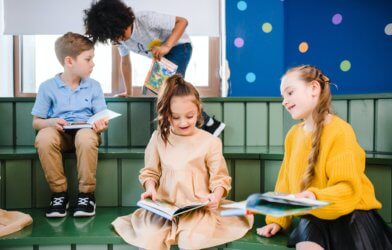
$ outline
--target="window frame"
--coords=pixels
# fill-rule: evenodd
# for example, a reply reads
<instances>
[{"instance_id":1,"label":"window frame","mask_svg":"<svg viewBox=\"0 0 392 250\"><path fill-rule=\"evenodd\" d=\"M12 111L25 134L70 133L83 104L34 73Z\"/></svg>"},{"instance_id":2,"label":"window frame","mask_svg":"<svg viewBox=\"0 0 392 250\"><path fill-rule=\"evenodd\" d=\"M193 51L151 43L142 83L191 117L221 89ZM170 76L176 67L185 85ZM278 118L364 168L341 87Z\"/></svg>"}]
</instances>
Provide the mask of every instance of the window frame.
<instances>
[{"instance_id":1,"label":"window frame","mask_svg":"<svg viewBox=\"0 0 392 250\"><path fill-rule=\"evenodd\" d=\"M221 96L219 69L219 55L220 37L209 37L209 69L208 86L202 87L196 87L202 97L217 97ZM14 97L35 97L37 93L27 92L23 92L22 79L22 63L23 57L22 50L23 42L22 35L13 35L13 47L14 51L13 58L13 76L14 80L13 87ZM123 92L122 91L123 82L121 74L120 56L116 46L112 46L112 78L112 93L105 93L105 97L110 97L117 93ZM132 86L133 92L132 98L142 96L142 86Z\"/></svg>"}]
</instances>

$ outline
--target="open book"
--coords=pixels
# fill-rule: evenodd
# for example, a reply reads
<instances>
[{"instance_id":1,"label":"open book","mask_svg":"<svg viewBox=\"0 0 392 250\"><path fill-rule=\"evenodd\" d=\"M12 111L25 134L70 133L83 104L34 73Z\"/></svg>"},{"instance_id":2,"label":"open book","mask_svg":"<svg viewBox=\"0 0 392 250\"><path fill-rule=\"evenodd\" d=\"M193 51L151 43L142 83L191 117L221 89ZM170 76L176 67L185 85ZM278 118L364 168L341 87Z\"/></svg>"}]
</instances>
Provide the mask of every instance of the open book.
<instances>
[{"instance_id":1,"label":"open book","mask_svg":"<svg viewBox=\"0 0 392 250\"><path fill-rule=\"evenodd\" d=\"M175 74L178 67L177 65L167 59L163 57L159 60L159 61L154 58L152 59L152 63L149 71L146 77L145 81L144 86L149 89L153 92L157 94L164 81L169 77Z\"/></svg>"},{"instance_id":2,"label":"open book","mask_svg":"<svg viewBox=\"0 0 392 250\"><path fill-rule=\"evenodd\" d=\"M292 215L297 215L304 214L311 210L329 205L329 202L305 198L297 198L291 194L287 194L272 192L269 192L261 194L253 194L248 197L246 201L237 202L229 204L222 205L223 209L220 216L239 216L249 214L259 214L270 215L276 217L280 217Z\"/></svg>"},{"instance_id":3,"label":"open book","mask_svg":"<svg viewBox=\"0 0 392 250\"><path fill-rule=\"evenodd\" d=\"M189 205L182 207L178 207L174 206L162 201L153 201L150 199L144 199L137 202L137 205L151 212L161 216L169 220L173 220L173 218L181 214L200 208L206 206L208 203L208 201L200 203L189 204Z\"/></svg>"},{"instance_id":4,"label":"open book","mask_svg":"<svg viewBox=\"0 0 392 250\"><path fill-rule=\"evenodd\" d=\"M92 128L92 124L97 121L102 119L106 119L109 120L122 115L118 113L108 109L106 109L104 110L99 112L90 117L87 121L83 122L70 122L66 125L63 126L64 130L71 130L85 128Z\"/></svg>"}]
</instances>

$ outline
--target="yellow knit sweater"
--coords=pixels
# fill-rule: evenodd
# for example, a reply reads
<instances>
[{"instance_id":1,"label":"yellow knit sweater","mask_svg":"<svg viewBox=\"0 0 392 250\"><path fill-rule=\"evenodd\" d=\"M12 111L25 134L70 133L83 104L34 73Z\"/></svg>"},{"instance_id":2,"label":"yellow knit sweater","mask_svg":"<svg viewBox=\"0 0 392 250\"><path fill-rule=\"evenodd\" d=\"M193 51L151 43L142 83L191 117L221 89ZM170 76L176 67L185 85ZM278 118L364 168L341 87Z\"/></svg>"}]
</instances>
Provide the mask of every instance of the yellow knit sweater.
<instances>
[{"instance_id":1,"label":"yellow knit sweater","mask_svg":"<svg viewBox=\"0 0 392 250\"><path fill-rule=\"evenodd\" d=\"M337 116L333 116L332 120L324 126L321 138L320 151L318 161L315 167L315 175L308 190L314 193L318 199L332 202L331 205L311 211L310 214L322 219L328 220L332 220L356 210L364 210L377 209L381 208L381 203L375 199L374 187L365 174L365 153L358 143L354 132L351 126L346 122ZM295 193L300 192L300 184L304 173L307 167L307 162L309 154L311 150L311 133L303 131L303 122L292 127L286 136L284 157L275 188L276 192ZM291 222L292 217L285 217L277 218L267 215L266 220L267 224L276 223L287 229Z\"/></svg>"}]
</instances>

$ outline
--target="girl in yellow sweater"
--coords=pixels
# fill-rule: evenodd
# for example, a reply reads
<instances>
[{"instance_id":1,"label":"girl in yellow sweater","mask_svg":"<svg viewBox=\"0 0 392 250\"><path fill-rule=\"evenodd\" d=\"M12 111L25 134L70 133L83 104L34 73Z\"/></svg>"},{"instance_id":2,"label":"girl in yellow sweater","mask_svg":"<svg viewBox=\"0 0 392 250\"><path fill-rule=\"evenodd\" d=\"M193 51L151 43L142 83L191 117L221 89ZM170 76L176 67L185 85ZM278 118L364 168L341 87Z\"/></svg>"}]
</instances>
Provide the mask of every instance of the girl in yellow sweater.
<instances>
[{"instance_id":1,"label":"girl in yellow sweater","mask_svg":"<svg viewBox=\"0 0 392 250\"><path fill-rule=\"evenodd\" d=\"M365 174L365 153L358 143L352 127L342 119L332 114L331 103L330 80L317 68L307 65L291 68L282 78L280 89L284 99L282 104L291 115L293 119L301 119L303 122L293 126L286 136L284 157L276 185L275 191L295 194L300 197L330 201L332 205L317 209L301 217L298 226L294 229L289 238L288 246L303 249L392 249L392 235L388 227L376 210L381 208L380 202L376 200L373 185ZM291 217L278 218L267 216L266 221L267 225L257 230L258 235L269 237L273 236L282 229L287 229L291 222Z\"/></svg>"}]
</instances>

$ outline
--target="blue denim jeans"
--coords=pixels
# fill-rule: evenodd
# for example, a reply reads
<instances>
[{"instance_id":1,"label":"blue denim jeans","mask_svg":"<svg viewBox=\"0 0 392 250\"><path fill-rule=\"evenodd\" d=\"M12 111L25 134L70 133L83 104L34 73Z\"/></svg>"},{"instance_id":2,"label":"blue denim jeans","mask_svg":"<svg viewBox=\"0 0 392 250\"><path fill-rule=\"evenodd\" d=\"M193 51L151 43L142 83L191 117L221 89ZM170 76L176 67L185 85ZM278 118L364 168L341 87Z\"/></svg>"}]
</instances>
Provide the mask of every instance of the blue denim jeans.
<instances>
[{"instance_id":1,"label":"blue denim jeans","mask_svg":"<svg viewBox=\"0 0 392 250\"><path fill-rule=\"evenodd\" d=\"M182 44L179 44L173 47L168 54L165 55L165 58L171 61L177 65L178 65L177 72L183 76L185 76L185 73L192 54L192 47L191 43L186 43Z\"/></svg>"}]
</instances>

